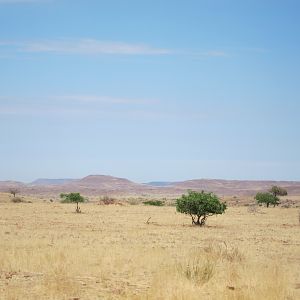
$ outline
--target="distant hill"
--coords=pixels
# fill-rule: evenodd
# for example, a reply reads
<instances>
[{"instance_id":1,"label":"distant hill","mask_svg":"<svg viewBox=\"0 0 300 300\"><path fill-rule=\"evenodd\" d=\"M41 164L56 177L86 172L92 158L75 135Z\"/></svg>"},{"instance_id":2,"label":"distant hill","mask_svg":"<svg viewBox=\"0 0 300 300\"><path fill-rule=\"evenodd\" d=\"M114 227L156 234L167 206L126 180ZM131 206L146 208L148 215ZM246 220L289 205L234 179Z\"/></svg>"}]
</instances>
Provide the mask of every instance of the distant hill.
<instances>
[{"instance_id":1,"label":"distant hill","mask_svg":"<svg viewBox=\"0 0 300 300\"><path fill-rule=\"evenodd\" d=\"M90 175L81 179L38 179L29 184L20 183L11 181L3 182L0 181L0 192L7 192L10 187L18 187L21 193L31 195L46 195L57 196L61 193L78 192L88 196L115 195L131 195L154 194L156 188L142 184L136 183L124 178L120 178L106 175Z\"/></svg>"},{"instance_id":2,"label":"distant hill","mask_svg":"<svg viewBox=\"0 0 300 300\"><path fill-rule=\"evenodd\" d=\"M140 185L129 180L124 178L120 178L107 175L90 175L81 179L76 182L77 185L92 186L97 186L103 188L114 188L118 187L118 188L122 187L135 186Z\"/></svg>"},{"instance_id":3,"label":"distant hill","mask_svg":"<svg viewBox=\"0 0 300 300\"><path fill-rule=\"evenodd\" d=\"M286 188L289 195L300 195L300 182L292 181L260 181L238 180L206 179L196 179L179 182L164 182L156 181L145 184L136 183L124 178L120 178L106 175L90 175L81 179L38 179L29 184L13 181L0 181L0 192L8 192L10 187L17 187L22 194L37 195L49 195L57 196L61 193L75 192L79 192L87 196L99 196L103 195L122 196L150 196L148 195L177 197L189 190L201 191L201 190L213 192L220 196L253 196L260 191L267 191L273 185L277 185Z\"/></svg>"},{"instance_id":4,"label":"distant hill","mask_svg":"<svg viewBox=\"0 0 300 300\"><path fill-rule=\"evenodd\" d=\"M80 190L100 191L104 192L125 191L123 192L130 191L137 191L145 187L141 184L135 183L129 180L124 178L120 178L107 175L90 175L74 182L70 182L70 183L63 186L70 188L76 188Z\"/></svg>"},{"instance_id":5,"label":"distant hill","mask_svg":"<svg viewBox=\"0 0 300 300\"><path fill-rule=\"evenodd\" d=\"M174 185L174 183L172 182L156 181L151 182L145 183L147 185L158 187L165 187Z\"/></svg>"},{"instance_id":6,"label":"distant hill","mask_svg":"<svg viewBox=\"0 0 300 300\"><path fill-rule=\"evenodd\" d=\"M26 184L18 181L14 181L9 180L5 181L0 181L0 191L6 192L9 188L21 188L26 187Z\"/></svg>"},{"instance_id":7,"label":"distant hill","mask_svg":"<svg viewBox=\"0 0 300 300\"><path fill-rule=\"evenodd\" d=\"M77 180L75 179L71 179L67 178L61 179L55 179L39 178L32 182L31 181L31 185L60 185L68 183Z\"/></svg>"},{"instance_id":8,"label":"distant hill","mask_svg":"<svg viewBox=\"0 0 300 300\"><path fill-rule=\"evenodd\" d=\"M193 179L195 180L190 180L178 182L173 185L174 189L187 190L195 190L199 191L202 190L207 191L211 191L219 195L226 195L230 196L235 195L254 195L258 192L263 191L267 191L271 186L276 185L286 188L290 195L300 195L300 182L296 181L266 181L244 180L233 180L211 179Z\"/></svg>"}]
</instances>

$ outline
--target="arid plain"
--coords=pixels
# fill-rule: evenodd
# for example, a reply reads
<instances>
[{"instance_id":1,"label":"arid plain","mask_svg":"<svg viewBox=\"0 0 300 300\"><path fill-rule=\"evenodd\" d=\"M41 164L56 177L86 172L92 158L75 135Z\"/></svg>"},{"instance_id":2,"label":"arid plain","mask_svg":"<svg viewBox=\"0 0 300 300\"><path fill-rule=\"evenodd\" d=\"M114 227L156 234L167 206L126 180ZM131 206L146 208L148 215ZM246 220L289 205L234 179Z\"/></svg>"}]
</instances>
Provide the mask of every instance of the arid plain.
<instances>
[{"instance_id":1,"label":"arid plain","mask_svg":"<svg viewBox=\"0 0 300 300\"><path fill-rule=\"evenodd\" d=\"M188 216L177 213L174 206L152 207L136 202L124 202L118 205L100 205L96 202L81 204L82 214L75 214L73 205L26 197L31 203L11 203L11 195L2 192L0 199L1 218L0 223L0 299L175 299L300 299L300 241L299 208L269 208L259 207L252 213L247 206L230 206L225 214L208 218L207 226L200 228L192 225Z\"/></svg>"}]
</instances>

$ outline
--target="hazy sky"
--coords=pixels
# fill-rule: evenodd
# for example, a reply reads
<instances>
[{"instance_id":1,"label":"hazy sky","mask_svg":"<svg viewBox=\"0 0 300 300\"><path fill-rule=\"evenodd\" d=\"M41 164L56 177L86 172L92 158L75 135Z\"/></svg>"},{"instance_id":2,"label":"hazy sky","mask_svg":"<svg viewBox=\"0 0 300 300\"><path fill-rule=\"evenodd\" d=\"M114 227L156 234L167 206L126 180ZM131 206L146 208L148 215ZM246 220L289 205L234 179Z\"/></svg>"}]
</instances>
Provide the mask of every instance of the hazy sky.
<instances>
[{"instance_id":1,"label":"hazy sky","mask_svg":"<svg viewBox=\"0 0 300 300\"><path fill-rule=\"evenodd\" d=\"M72 0L0 0L0 180L11 179L29 181L39 177L58 178L66 177L77 178L92 174L109 174L141 182L153 180L179 180L197 178L300 180L300 2L289 0L235 0Z\"/></svg>"}]
</instances>

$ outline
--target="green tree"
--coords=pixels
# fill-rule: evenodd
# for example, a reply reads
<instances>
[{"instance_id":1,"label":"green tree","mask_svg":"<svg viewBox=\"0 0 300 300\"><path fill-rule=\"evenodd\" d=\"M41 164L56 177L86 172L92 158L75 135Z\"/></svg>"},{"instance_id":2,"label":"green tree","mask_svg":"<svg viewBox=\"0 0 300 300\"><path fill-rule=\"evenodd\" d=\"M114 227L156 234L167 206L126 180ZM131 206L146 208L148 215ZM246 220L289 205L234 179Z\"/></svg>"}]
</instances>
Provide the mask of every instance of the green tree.
<instances>
[{"instance_id":1,"label":"green tree","mask_svg":"<svg viewBox=\"0 0 300 300\"><path fill-rule=\"evenodd\" d=\"M200 192L193 191L189 191L187 195L182 195L182 197L176 200L176 209L178 212L190 215L192 219L192 224L201 226L205 225L206 220L208 216L211 216L217 214L221 214L225 212L226 208L226 203L222 203L216 195L212 193L205 193L204 191Z\"/></svg>"},{"instance_id":2,"label":"green tree","mask_svg":"<svg viewBox=\"0 0 300 300\"><path fill-rule=\"evenodd\" d=\"M255 198L258 204L266 204L266 205L268 208L270 204L274 205L274 207L279 204L279 199L278 197L273 195L272 193L268 192L260 192L256 194Z\"/></svg>"},{"instance_id":3,"label":"green tree","mask_svg":"<svg viewBox=\"0 0 300 300\"><path fill-rule=\"evenodd\" d=\"M77 204L76 208L76 212L79 213L81 212L79 205L79 203L85 202L85 198L78 193L68 193L70 194L61 193L60 196L60 198L63 200L60 202L65 203L75 203Z\"/></svg>"},{"instance_id":4,"label":"green tree","mask_svg":"<svg viewBox=\"0 0 300 300\"><path fill-rule=\"evenodd\" d=\"M286 196L288 194L286 189L283 188L278 186L272 186L272 188L268 191L276 197L277 196Z\"/></svg>"}]
</instances>

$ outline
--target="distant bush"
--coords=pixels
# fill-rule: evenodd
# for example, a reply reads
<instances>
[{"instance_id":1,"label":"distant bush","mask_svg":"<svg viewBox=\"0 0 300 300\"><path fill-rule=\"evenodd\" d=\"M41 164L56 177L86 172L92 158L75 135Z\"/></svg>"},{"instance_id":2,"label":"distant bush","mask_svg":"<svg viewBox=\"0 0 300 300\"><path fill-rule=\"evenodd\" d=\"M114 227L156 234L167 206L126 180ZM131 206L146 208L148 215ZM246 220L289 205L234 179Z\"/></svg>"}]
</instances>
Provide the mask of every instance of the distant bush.
<instances>
[{"instance_id":1,"label":"distant bush","mask_svg":"<svg viewBox=\"0 0 300 300\"><path fill-rule=\"evenodd\" d=\"M138 199L134 198L129 198L127 201L128 204L132 205L136 205L140 204L140 201Z\"/></svg>"},{"instance_id":2,"label":"distant bush","mask_svg":"<svg viewBox=\"0 0 300 300\"><path fill-rule=\"evenodd\" d=\"M164 201L158 200L147 200L149 201L144 201L143 203L144 205L159 206L164 206L165 202L164 204Z\"/></svg>"},{"instance_id":3,"label":"distant bush","mask_svg":"<svg viewBox=\"0 0 300 300\"><path fill-rule=\"evenodd\" d=\"M16 203L24 203L25 202L22 198L18 197L13 197L11 200L11 202Z\"/></svg>"},{"instance_id":4,"label":"distant bush","mask_svg":"<svg viewBox=\"0 0 300 300\"><path fill-rule=\"evenodd\" d=\"M253 213L254 214L258 212L258 207L256 203L252 203L247 205L247 210L249 213Z\"/></svg>"},{"instance_id":5,"label":"distant bush","mask_svg":"<svg viewBox=\"0 0 300 300\"><path fill-rule=\"evenodd\" d=\"M100 198L99 204L101 204L108 205L115 204L117 203L116 199L113 198L108 196L104 196Z\"/></svg>"},{"instance_id":6,"label":"distant bush","mask_svg":"<svg viewBox=\"0 0 300 300\"><path fill-rule=\"evenodd\" d=\"M266 205L268 208L270 204L274 206L274 207L280 203L278 197L273 195L273 194L268 192L262 193L263 192L258 192L255 197L256 200L259 205L266 204Z\"/></svg>"},{"instance_id":7,"label":"distant bush","mask_svg":"<svg viewBox=\"0 0 300 300\"><path fill-rule=\"evenodd\" d=\"M269 191L270 193L274 195L274 197L279 196L287 196L288 192L287 194L287 190L281 187L277 186L272 186L272 187Z\"/></svg>"}]
</instances>

